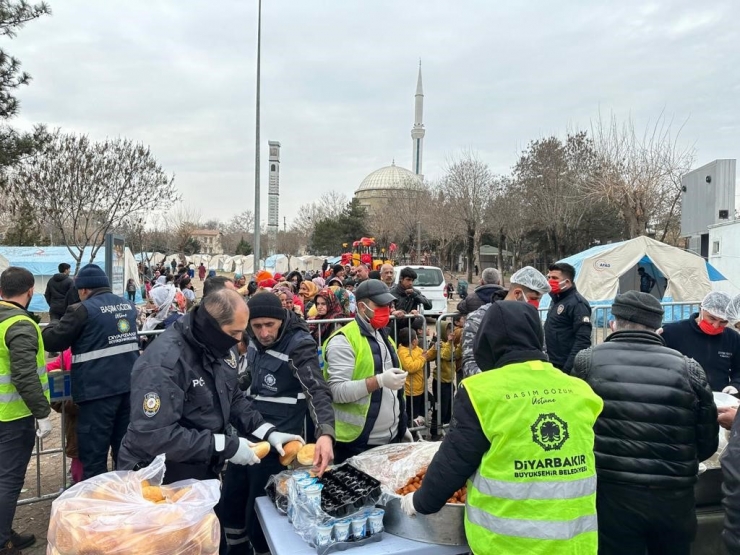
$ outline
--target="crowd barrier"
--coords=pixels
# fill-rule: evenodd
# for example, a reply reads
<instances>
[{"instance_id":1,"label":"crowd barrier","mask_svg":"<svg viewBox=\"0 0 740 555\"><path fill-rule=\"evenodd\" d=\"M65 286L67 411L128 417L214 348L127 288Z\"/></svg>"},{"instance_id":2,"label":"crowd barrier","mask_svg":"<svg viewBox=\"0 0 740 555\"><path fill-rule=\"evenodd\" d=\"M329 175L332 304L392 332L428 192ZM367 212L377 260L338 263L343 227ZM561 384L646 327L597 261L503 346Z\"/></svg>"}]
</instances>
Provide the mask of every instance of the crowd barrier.
<instances>
[{"instance_id":1,"label":"crowd barrier","mask_svg":"<svg viewBox=\"0 0 740 555\"><path fill-rule=\"evenodd\" d=\"M18 506L56 498L62 491L47 493L42 492L41 457L62 453L60 471L62 488L67 482L67 463L64 429L66 416L63 401L71 400L69 373L57 371L49 374L50 392L51 400L62 402L60 425L61 448L44 448L44 440L37 439L32 458L35 462L36 474L35 496L19 499ZM443 385L441 379L433 380L432 371L428 362L423 368L424 400L424 414L411 413L409 430L418 438L429 438L433 435L439 435L449 428L449 422L443 422L442 391ZM592 344L602 343L609 332L609 321L611 317L611 306L600 306L592 308ZM671 302L662 304L665 310L664 323L688 318L693 313L698 312L700 303L683 303ZM442 351L439 347L439 340L442 336L442 327L447 325L457 313L451 312L439 315L436 320L435 330L438 341L434 373L440 373L442 359ZM401 326L397 324L392 326L392 339L398 345L398 331L402 327L412 328L417 315L407 315L402 318L391 317L391 322L402 322ZM428 328L427 319L420 310L423 322L419 335L419 344L425 352L429 347L427 334ZM329 334L322 335L319 327L317 354L322 370L324 365L323 352L323 345ZM310 320L307 324L345 324L351 322L353 318L343 318L327 320ZM160 334L163 330L139 331L139 336L154 336ZM452 386L451 414L454 415L454 396L457 386L456 378ZM543 324L548 311L544 309L539 311ZM451 349L450 364L455 365L454 349ZM435 391L429 393L433 382L436 386ZM415 394L412 388L409 395Z\"/></svg>"}]
</instances>

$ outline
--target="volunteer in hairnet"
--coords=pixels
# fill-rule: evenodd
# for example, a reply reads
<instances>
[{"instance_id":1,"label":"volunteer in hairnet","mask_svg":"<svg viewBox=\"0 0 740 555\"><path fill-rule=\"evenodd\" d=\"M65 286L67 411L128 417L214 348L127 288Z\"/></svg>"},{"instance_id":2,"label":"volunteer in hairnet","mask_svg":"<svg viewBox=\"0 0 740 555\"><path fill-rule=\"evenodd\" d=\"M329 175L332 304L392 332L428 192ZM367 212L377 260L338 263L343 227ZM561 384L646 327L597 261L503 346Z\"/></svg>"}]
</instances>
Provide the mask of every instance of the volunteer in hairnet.
<instances>
[{"instance_id":1,"label":"volunteer in hairnet","mask_svg":"<svg viewBox=\"0 0 740 555\"><path fill-rule=\"evenodd\" d=\"M740 388L740 335L728 326L729 319L734 313L727 314L731 299L726 293L715 291L708 294L702 301L699 313L693 313L689 319L664 325L662 334L667 347L674 349L697 361L705 371L709 385L713 391L736 394Z\"/></svg>"}]
</instances>

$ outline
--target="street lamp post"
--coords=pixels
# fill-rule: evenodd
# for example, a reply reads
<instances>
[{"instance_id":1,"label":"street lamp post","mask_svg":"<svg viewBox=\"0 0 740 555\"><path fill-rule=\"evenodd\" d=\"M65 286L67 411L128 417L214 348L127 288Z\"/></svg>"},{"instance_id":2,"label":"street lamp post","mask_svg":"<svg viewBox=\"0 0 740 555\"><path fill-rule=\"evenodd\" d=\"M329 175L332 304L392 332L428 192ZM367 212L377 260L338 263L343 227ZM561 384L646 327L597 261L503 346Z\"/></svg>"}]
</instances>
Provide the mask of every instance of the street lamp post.
<instances>
[{"instance_id":1,"label":"street lamp post","mask_svg":"<svg viewBox=\"0 0 740 555\"><path fill-rule=\"evenodd\" d=\"M260 71L261 49L261 0L258 0L258 25L257 48L256 97L256 122L255 131L256 135L255 156L255 206L254 211L255 217L254 246L254 264L255 272L259 271L261 255L260 248L260 230L261 226L260 217Z\"/></svg>"}]
</instances>

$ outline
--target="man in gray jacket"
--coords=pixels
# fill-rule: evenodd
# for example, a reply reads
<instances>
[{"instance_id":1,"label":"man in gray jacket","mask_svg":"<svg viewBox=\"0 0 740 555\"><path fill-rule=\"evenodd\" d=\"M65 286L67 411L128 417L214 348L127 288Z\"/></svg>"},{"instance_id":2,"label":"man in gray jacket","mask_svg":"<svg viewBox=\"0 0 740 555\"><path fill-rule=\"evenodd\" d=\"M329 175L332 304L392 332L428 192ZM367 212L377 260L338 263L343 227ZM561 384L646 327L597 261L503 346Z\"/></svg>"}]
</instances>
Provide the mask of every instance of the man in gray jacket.
<instances>
[{"instance_id":1,"label":"man in gray jacket","mask_svg":"<svg viewBox=\"0 0 740 555\"><path fill-rule=\"evenodd\" d=\"M473 351L474 340L484 315L493 302L501 300L516 300L529 303L538 308L541 297L551 291L545 276L531 266L527 266L512 274L509 290L501 288L492 296L491 301L467 315L463 332L462 355L462 368L463 378L481 372L476 363Z\"/></svg>"}]
</instances>

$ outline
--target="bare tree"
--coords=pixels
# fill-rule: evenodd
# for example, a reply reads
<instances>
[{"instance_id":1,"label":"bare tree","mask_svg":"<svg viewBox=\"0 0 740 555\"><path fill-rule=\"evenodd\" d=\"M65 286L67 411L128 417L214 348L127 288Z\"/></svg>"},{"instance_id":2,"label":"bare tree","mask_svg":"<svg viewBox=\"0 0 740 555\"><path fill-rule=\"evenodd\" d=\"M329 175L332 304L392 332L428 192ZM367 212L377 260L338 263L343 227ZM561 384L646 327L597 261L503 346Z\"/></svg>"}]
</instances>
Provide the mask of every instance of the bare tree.
<instances>
[{"instance_id":1,"label":"bare tree","mask_svg":"<svg viewBox=\"0 0 740 555\"><path fill-rule=\"evenodd\" d=\"M86 248L91 247L89 261L93 260L102 244L105 234L132 216L160 211L168 208L178 197L173 176L166 174L147 147L127 139L108 139L102 142L93 142L88 137L62 133L57 131L50 139L44 149L24 162L11 174L9 184L12 207L24 202L32 203L37 212L53 223L57 233L76 261L75 273L80 265Z\"/></svg>"},{"instance_id":2,"label":"bare tree","mask_svg":"<svg viewBox=\"0 0 740 555\"><path fill-rule=\"evenodd\" d=\"M344 194L336 191L332 191L325 193L316 201L302 205L299 209L298 215L291 224L290 230L296 232L300 238L302 244L307 245L314 232L316 224L321 221L327 219L335 219L341 216L351 200Z\"/></svg>"},{"instance_id":3,"label":"bare tree","mask_svg":"<svg viewBox=\"0 0 740 555\"><path fill-rule=\"evenodd\" d=\"M418 232L421 225L422 236L422 250L428 246L427 216L432 202L432 194L430 188L415 178L409 178L397 189L388 191L388 195L380 214L369 223L370 230L377 240L379 234L374 231L375 226L385 235L385 241L398 243L405 252L414 252L414 263L421 263L422 252L417 253ZM385 242L380 245L387 248Z\"/></svg>"},{"instance_id":4,"label":"bare tree","mask_svg":"<svg viewBox=\"0 0 740 555\"><path fill-rule=\"evenodd\" d=\"M620 125L614 114L607 120L600 117L591 127L598 160L598 170L589 182L588 193L591 198L604 199L619 209L629 239L646 233L648 226L658 224L663 219L662 239L666 237L671 224L679 210L680 188L680 175L689 170L694 161L695 151L693 146L682 146L679 142L681 127L674 134L673 125L662 112L653 125L648 124L642 134L638 134L631 118Z\"/></svg>"},{"instance_id":5,"label":"bare tree","mask_svg":"<svg viewBox=\"0 0 740 555\"><path fill-rule=\"evenodd\" d=\"M167 219L170 235L170 251L177 253L183 253L187 250L192 250L192 248L201 245L192 245L193 233L197 230L202 228L202 215L198 208L180 203L171 210L167 215Z\"/></svg>"},{"instance_id":6,"label":"bare tree","mask_svg":"<svg viewBox=\"0 0 740 555\"><path fill-rule=\"evenodd\" d=\"M449 216L464 226L467 261L467 275L468 281L472 281L472 272L473 266L476 262L476 253L483 224L483 216L494 195L494 181L493 176L488 166L478 158L477 154L471 151L465 151L456 158L450 159L447 164L446 173L441 183L440 189L449 203Z\"/></svg>"}]
</instances>

